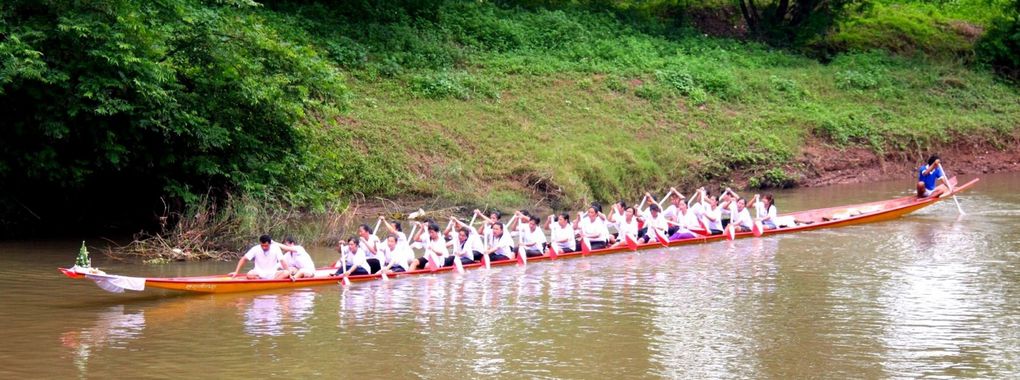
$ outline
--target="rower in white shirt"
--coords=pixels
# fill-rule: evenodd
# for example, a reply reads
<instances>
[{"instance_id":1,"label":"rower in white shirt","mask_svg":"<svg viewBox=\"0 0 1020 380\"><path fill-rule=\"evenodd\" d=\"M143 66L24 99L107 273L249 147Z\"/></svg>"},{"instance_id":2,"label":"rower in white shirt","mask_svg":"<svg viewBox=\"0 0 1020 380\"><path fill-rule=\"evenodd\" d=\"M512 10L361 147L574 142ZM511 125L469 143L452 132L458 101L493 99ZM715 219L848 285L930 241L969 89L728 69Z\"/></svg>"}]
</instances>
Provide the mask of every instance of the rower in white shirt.
<instances>
[{"instance_id":1,"label":"rower in white shirt","mask_svg":"<svg viewBox=\"0 0 1020 380\"><path fill-rule=\"evenodd\" d=\"M738 232L751 232L753 225L753 220L749 211L746 207L746 201L742 198L737 198L736 202L734 202L736 206L736 210L731 212L733 216L730 224L736 227Z\"/></svg>"},{"instance_id":2,"label":"rower in white shirt","mask_svg":"<svg viewBox=\"0 0 1020 380\"><path fill-rule=\"evenodd\" d=\"M610 235L605 221L600 215L601 213L597 210L601 208L598 204L594 204L587 209L587 214L581 214L575 224L575 228L579 229L583 238L587 238L590 243L590 249L594 250L604 248L608 245Z\"/></svg>"},{"instance_id":3,"label":"rower in white shirt","mask_svg":"<svg viewBox=\"0 0 1020 380\"><path fill-rule=\"evenodd\" d=\"M447 257L450 256L447 248L445 239L441 235L439 225L433 222L427 224L419 222L420 228L413 240L423 240L423 248L425 251L425 255L416 259L414 269L424 269L427 264L433 259L437 260L436 266L444 266Z\"/></svg>"},{"instance_id":4,"label":"rower in white shirt","mask_svg":"<svg viewBox=\"0 0 1020 380\"><path fill-rule=\"evenodd\" d=\"M524 231L521 232L521 246L523 246L527 257L532 257L543 256L544 254L545 245L547 241L544 231L539 227L540 219L536 216L529 216Z\"/></svg>"},{"instance_id":5,"label":"rower in white shirt","mask_svg":"<svg viewBox=\"0 0 1020 380\"><path fill-rule=\"evenodd\" d=\"M456 240L455 238L456 253L469 258L474 261L478 261L482 260L485 250L485 246L483 238L474 227L470 226L457 218L452 218L458 230L458 235Z\"/></svg>"},{"instance_id":6,"label":"rower in white shirt","mask_svg":"<svg viewBox=\"0 0 1020 380\"><path fill-rule=\"evenodd\" d=\"M415 261L414 254L409 245L405 243L400 243L397 235L392 234L387 237L382 245L379 249L380 255L385 258L386 264L381 270L386 274L404 272L410 270L413 266Z\"/></svg>"},{"instance_id":7,"label":"rower in white shirt","mask_svg":"<svg viewBox=\"0 0 1020 380\"><path fill-rule=\"evenodd\" d=\"M615 243L611 247L619 247L627 245L627 237L636 243L638 240L638 219L635 215L635 209L632 207L626 207L624 211L620 213L621 217L618 219L614 216L610 218L617 224L618 235ZM620 206L614 205L614 208ZM618 214L614 212L614 215Z\"/></svg>"},{"instance_id":8,"label":"rower in white shirt","mask_svg":"<svg viewBox=\"0 0 1020 380\"><path fill-rule=\"evenodd\" d=\"M365 254L365 259L370 268L370 273L376 273L381 269L383 262L377 254L378 247L380 246L380 241L378 237L372 233L372 229L366 224L361 224L358 229L359 241L359 247Z\"/></svg>"},{"instance_id":9,"label":"rower in white shirt","mask_svg":"<svg viewBox=\"0 0 1020 380\"><path fill-rule=\"evenodd\" d=\"M492 235L492 224L499 222L502 215L499 211L495 210L491 211L487 216L477 209L473 211L475 215L481 217L482 222L482 226L480 230L476 231L484 241L490 236Z\"/></svg>"},{"instance_id":10,"label":"rower in white shirt","mask_svg":"<svg viewBox=\"0 0 1020 380\"><path fill-rule=\"evenodd\" d=\"M298 245L293 237L287 236L283 243L292 250L284 254L285 261L289 268L288 273L291 278L308 278L315 277L316 268L314 263L310 256L302 246Z\"/></svg>"},{"instance_id":11,"label":"rower in white shirt","mask_svg":"<svg viewBox=\"0 0 1020 380\"><path fill-rule=\"evenodd\" d=\"M662 212L663 216L670 225L667 230L667 236L671 236L680 229L678 225L682 224L680 220L680 206L686 206L684 196L673 188L670 188L669 204Z\"/></svg>"},{"instance_id":12,"label":"rower in white shirt","mask_svg":"<svg viewBox=\"0 0 1020 380\"><path fill-rule=\"evenodd\" d=\"M262 235L259 239L260 244L252 247L245 253L239 261L235 271L228 274L231 277L235 277L247 261L252 261L255 267L246 274L247 279L280 279L289 277L289 269L286 265L280 245L272 241L270 235Z\"/></svg>"},{"instance_id":13,"label":"rower in white shirt","mask_svg":"<svg viewBox=\"0 0 1020 380\"><path fill-rule=\"evenodd\" d=\"M386 227L390 235L393 235L396 239L398 244L403 245L409 245L406 234L402 231L402 227L400 223L396 221L391 222L386 220L385 216L380 216L379 218L383 223Z\"/></svg>"},{"instance_id":14,"label":"rower in white shirt","mask_svg":"<svg viewBox=\"0 0 1020 380\"><path fill-rule=\"evenodd\" d=\"M575 231L573 226L570 222L568 213L565 212L558 215L550 215L546 226L550 231L550 244L554 245L560 253L567 253L576 251Z\"/></svg>"},{"instance_id":15,"label":"rower in white shirt","mask_svg":"<svg viewBox=\"0 0 1020 380\"><path fill-rule=\"evenodd\" d=\"M753 202L756 212L756 219L760 221L765 228L769 230L777 228L777 209L774 203L774 198L772 194L767 194L762 197L756 194Z\"/></svg>"},{"instance_id":16,"label":"rower in white shirt","mask_svg":"<svg viewBox=\"0 0 1020 380\"><path fill-rule=\"evenodd\" d=\"M665 218L662 214L658 205L653 203L649 207L645 212L641 219L644 223L645 227L645 233L640 237L641 243L655 242L659 241L657 236L660 234L665 235L668 225ZM656 233L657 230L659 234Z\"/></svg>"},{"instance_id":17,"label":"rower in white shirt","mask_svg":"<svg viewBox=\"0 0 1020 380\"><path fill-rule=\"evenodd\" d=\"M338 268L334 275L344 277L355 275L365 275L369 274L370 266L367 262L367 255L358 237L352 237L341 242L338 248L341 254L341 258L335 263L334 268Z\"/></svg>"},{"instance_id":18,"label":"rower in white shirt","mask_svg":"<svg viewBox=\"0 0 1020 380\"><path fill-rule=\"evenodd\" d=\"M512 260L516 258L516 254L512 251L512 241L508 233L504 233L502 222L494 222L491 227L493 233L486 238L486 249L483 253L489 256L490 261L494 262L504 260Z\"/></svg>"}]
</instances>

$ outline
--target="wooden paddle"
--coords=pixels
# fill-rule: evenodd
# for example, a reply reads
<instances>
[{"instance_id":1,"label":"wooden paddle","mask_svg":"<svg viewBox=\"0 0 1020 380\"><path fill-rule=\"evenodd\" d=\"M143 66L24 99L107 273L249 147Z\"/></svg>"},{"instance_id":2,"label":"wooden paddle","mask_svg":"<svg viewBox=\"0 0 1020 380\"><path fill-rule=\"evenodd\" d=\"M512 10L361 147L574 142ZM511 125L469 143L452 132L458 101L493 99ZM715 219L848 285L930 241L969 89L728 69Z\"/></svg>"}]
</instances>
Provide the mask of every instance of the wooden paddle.
<instances>
[{"instance_id":1,"label":"wooden paddle","mask_svg":"<svg viewBox=\"0 0 1020 380\"><path fill-rule=\"evenodd\" d=\"M636 241L632 238L630 234L625 233L624 236L625 243L630 250L632 251L636 251L637 249L637 245Z\"/></svg>"},{"instance_id":2,"label":"wooden paddle","mask_svg":"<svg viewBox=\"0 0 1020 380\"><path fill-rule=\"evenodd\" d=\"M351 283L347 276L347 272L346 263L347 255L341 248L342 276L341 284L345 286L349 286Z\"/></svg>"},{"instance_id":3,"label":"wooden paddle","mask_svg":"<svg viewBox=\"0 0 1020 380\"><path fill-rule=\"evenodd\" d=\"M943 175L946 179L947 189L947 193L951 195L958 209L959 215L966 215L959 203L954 190L949 188L949 176L945 170L940 163L938 165L943 173ZM946 193L942 193L944 194L939 194L941 199Z\"/></svg>"},{"instance_id":4,"label":"wooden paddle","mask_svg":"<svg viewBox=\"0 0 1020 380\"><path fill-rule=\"evenodd\" d=\"M527 265L527 256L526 251L523 245L519 241L518 247L518 251L517 260L518 264L525 266Z\"/></svg>"}]
</instances>

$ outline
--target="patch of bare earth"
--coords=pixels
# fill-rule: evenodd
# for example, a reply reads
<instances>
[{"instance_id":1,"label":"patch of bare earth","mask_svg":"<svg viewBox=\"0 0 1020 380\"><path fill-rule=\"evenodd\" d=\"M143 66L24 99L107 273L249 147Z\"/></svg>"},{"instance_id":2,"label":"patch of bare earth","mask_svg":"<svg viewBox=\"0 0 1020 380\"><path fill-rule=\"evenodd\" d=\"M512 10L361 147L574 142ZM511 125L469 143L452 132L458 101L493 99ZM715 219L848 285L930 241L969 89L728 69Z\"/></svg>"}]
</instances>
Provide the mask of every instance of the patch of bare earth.
<instances>
[{"instance_id":1,"label":"patch of bare earth","mask_svg":"<svg viewBox=\"0 0 1020 380\"><path fill-rule=\"evenodd\" d=\"M880 155L869 149L859 148L838 149L824 144L810 144L802 152L802 156L791 169L800 177L797 185L809 187L868 182L901 178L911 178L916 176L915 172L928 155L938 153L950 175L966 174L971 175L1003 172L1020 171L1020 145L1013 141L1006 149L997 149L986 143L965 143L944 146L930 151L910 155L899 152Z\"/></svg>"}]
</instances>

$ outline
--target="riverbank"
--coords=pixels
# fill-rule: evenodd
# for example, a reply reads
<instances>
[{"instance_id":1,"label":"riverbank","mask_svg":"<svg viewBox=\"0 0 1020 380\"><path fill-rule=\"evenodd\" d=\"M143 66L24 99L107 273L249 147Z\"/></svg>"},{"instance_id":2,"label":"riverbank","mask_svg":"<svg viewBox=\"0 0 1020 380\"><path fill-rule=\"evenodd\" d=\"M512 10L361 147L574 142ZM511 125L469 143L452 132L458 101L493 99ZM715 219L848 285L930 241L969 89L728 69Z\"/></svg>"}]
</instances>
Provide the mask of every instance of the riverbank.
<instances>
[{"instance_id":1,"label":"riverbank","mask_svg":"<svg viewBox=\"0 0 1020 380\"><path fill-rule=\"evenodd\" d=\"M638 198L642 192L710 185L754 189L820 185L912 176L910 168L931 152L942 151L950 171L1010 170L1020 134L1020 94L987 68L951 56L906 54L880 47L833 51L822 59L792 47L783 49L753 40L706 35L672 13L636 15L624 9L554 3L546 7L452 2L392 2L335 5L312 2L275 2L258 7L181 2L180 13L159 4L122 4L110 9L21 4L9 11L27 37L5 39L60 83L49 83L27 64L3 89L25 134L0 163L0 173L31 174L9 193L0 193L0 236L44 236L51 231L88 232L159 230L178 221L205 221L233 236L211 233L198 222L178 232L196 242L243 241L262 232L280 233L308 220L334 220L381 197L412 205L426 199L434 208L473 207L577 209L590 202ZM153 36L134 36L135 24L118 24L118 31L93 35L68 32L121 15L145 15L137 25L168 25ZM64 46L110 48L109 57L133 56L111 47L122 46L143 60L127 74L108 59L59 55ZM67 98L81 104L68 114L34 106L60 104ZM337 237L333 227L311 231L305 240L324 241ZM95 92L69 85L64 79L81 77L100 87ZM38 14L79 14L73 27L52 21L66 19ZM974 156L954 167L953 154ZM210 19L198 29L192 19ZM897 29L878 25L865 31Z\"/></svg>"}]
</instances>

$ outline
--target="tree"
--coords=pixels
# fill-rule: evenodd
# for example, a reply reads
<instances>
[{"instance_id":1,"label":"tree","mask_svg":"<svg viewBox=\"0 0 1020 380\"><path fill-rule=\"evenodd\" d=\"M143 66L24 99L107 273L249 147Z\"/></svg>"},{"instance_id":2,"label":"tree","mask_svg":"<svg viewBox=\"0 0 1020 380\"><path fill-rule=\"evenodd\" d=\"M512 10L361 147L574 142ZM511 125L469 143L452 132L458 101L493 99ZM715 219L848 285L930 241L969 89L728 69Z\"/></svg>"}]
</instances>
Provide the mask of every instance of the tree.
<instances>
[{"instance_id":1,"label":"tree","mask_svg":"<svg viewBox=\"0 0 1020 380\"><path fill-rule=\"evenodd\" d=\"M305 160L305 146L299 125L309 111L342 104L347 91L340 74L311 48L285 38L260 19L258 5L250 1L145 0L67 1L10 0L0 3L0 129L0 184L0 230L25 227L25 221L68 225L100 215L130 212L145 214L159 207L160 196L186 201L209 191L267 192L286 187L295 179L291 172Z\"/></svg>"},{"instance_id":2,"label":"tree","mask_svg":"<svg viewBox=\"0 0 1020 380\"><path fill-rule=\"evenodd\" d=\"M828 30L835 21L847 11L853 7L865 5L868 0L737 0L742 14L750 32L773 43L784 45L796 44Z\"/></svg>"},{"instance_id":3,"label":"tree","mask_svg":"<svg viewBox=\"0 0 1020 380\"><path fill-rule=\"evenodd\" d=\"M1003 15L993 21L992 25L978 43L976 47L977 55L982 62L989 65L1003 76L1011 80L1020 81L1020 0L1016 0L1010 4L1005 5Z\"/></svg>"}]
</instances>

